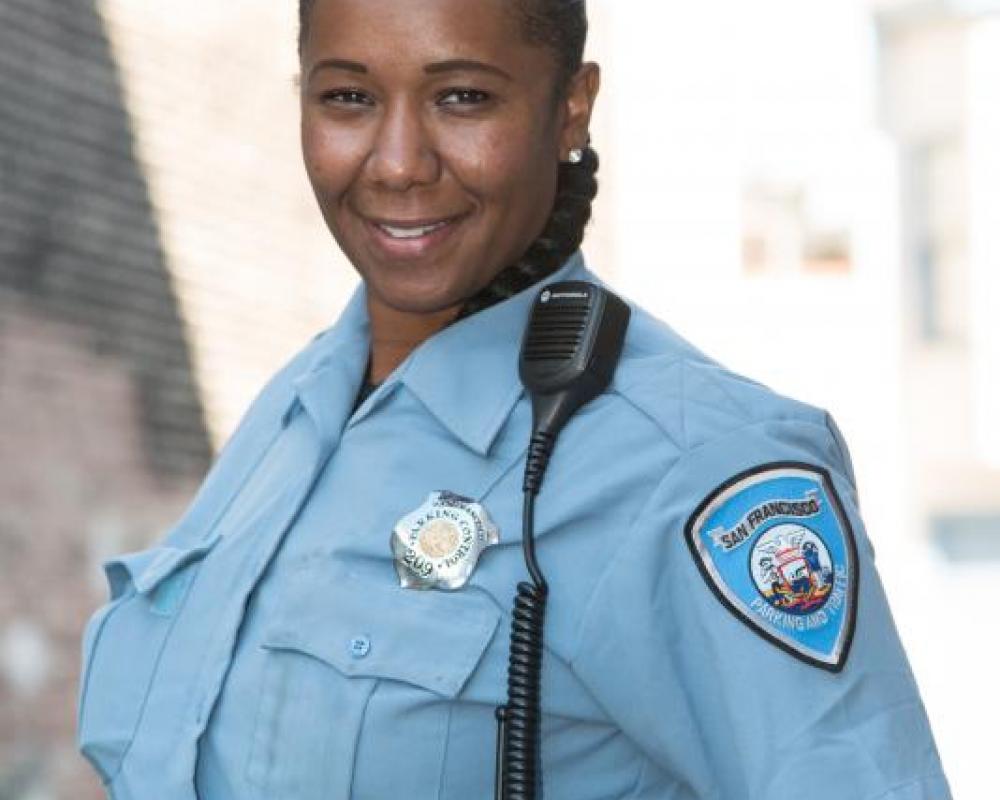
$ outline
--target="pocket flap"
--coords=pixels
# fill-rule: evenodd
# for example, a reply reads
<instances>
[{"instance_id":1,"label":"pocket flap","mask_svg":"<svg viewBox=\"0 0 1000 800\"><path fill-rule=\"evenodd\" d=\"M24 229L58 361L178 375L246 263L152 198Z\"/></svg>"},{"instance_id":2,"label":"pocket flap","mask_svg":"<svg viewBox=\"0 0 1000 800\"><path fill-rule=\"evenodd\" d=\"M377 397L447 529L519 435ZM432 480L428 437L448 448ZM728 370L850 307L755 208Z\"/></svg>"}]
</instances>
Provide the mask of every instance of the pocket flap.
<instances>
[{"instance_id":1,"label":"pocket flap","mask_svg":"<svg viewBox=\"0 0 1000 800\"><path fill-rule=\"evenodd\" d=\"M408 590L347 574L324 562L306 567L288 588L263 643L268 649L293 650L317 658L350 677L385 678L410 683L446 697L456 697L480 661L496 630L501 612L492 600L472 589L452 593Z\"/></svg>"},{"instance_id":2,"label":"pocket flap","mask_svg":"<svg viewBox=\"0 0 1000 800\"><path fill-rule=\"evenodd\" d=\"M104 562L103 567L109 586L111 602L116 600L125 593L131 584L138 593L147 595L153 592L166 578L185 566L202 558L214 546L217 536L211 539L197 546L189 548L178 548L170 546L160 546L117 556Z\"/></svg>"}]
</instances>

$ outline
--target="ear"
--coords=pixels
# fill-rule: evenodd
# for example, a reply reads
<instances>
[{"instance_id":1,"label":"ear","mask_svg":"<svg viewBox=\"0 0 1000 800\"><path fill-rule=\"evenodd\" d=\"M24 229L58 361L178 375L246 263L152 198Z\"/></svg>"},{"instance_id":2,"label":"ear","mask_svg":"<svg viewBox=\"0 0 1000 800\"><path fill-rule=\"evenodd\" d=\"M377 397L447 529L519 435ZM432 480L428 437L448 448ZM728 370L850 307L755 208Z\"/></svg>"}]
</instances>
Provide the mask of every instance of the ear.
<instances>
[{"instance_id":1,"label":"ear","mask_svg":"<svg viewBox=\"0 0 1000 800\"><path fill-rule=\"evenodd\" d=\"M567 161L570 150L586 148L590 141L590 124L593 110L600 87L600 66L593 62L585 62L570 81L563 103L563 123L560 135L560 160Z\"/></svg>"}]
</instances>

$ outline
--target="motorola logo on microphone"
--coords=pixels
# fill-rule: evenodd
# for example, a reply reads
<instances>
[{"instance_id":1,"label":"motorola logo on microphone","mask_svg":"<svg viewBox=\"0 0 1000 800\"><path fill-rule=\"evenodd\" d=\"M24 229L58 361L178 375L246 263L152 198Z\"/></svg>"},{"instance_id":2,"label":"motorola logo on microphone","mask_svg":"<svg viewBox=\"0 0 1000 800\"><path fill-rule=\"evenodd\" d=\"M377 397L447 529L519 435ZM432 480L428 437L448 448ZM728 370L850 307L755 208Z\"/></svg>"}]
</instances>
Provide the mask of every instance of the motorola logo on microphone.
<instances>
[{"instance_id":1,"label":"motorola logo on microphone","mask_svg":"<svg viewBox=\"0 0 1000 800\"><path fill-rule=\"evenodd\" d=\"M554 293L549 290L544 290L539 298L541 303L547 303L552 299L589 299L590 295L585 292L566 292Z\"/></svg>"}]
</instances>

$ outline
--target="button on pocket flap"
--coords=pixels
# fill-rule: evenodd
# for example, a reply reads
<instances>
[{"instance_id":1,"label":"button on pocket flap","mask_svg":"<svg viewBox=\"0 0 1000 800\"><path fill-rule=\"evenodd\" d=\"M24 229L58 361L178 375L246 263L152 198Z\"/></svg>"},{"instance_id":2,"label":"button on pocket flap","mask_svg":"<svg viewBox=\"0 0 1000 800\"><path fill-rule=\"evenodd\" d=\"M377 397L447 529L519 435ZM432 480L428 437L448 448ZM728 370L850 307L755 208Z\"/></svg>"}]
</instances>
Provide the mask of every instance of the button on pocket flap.
<instances>
[{"instance_id":1,"label":"button on pocket flap","mask_svg":"<svg viewBox=\"0 0 1000 800\"><path fill-rule=\"evenodd\" d=\"M297 573L279 607L263 646L270 649L293 650L320 659L347 676L391 679L415 685L447 697L456 697L476 667L494 635L501 614L491 599L470 590L452 593L407 590L344 574L325 563Z\"/></svg>"},{"instance_id":2,"label":"button on pocket flap","mask_svg":"<svg viewBox=\"0 0 1000 800\"><path fill-rule=\"evenodd\" d=\"M111 602L124 595L131 584L139 594L150 594L169 576L185 566L202 558L214 546L217 536L212 539L192 548L178 548L170 546L160 546L117 556L104 562L103 567L109 586Z\"/></svg>"}]
</instances>

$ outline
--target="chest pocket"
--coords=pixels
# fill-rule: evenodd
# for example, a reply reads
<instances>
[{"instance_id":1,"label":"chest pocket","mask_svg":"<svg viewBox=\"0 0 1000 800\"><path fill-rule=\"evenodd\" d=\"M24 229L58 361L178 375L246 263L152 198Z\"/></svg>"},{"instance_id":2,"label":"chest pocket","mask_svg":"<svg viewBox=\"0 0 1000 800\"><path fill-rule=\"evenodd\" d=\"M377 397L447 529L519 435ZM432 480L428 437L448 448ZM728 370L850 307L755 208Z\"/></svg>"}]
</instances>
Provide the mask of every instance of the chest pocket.
<instances>
[{"instance_id":1,"label":"chest pocket","mask_svg":"<svg viewBox=\"0 0 1000 800\"><path fill-rule=\"evenodd\" d=\"M385 578L366 579L336 570L331 562L316 562L291 576L262 645L267 653L246 779L264 797L305 800L334 797L368 798L407 797L415 800L439 798L452 708L496 633L500 612L491 599L472 590L451 593L402 590ZM492 735L492 707L485 714L484 738Z\"/></svg>"},{"instance_id":2,"label":"chest pocket","mask_svg":"<svg viewBox=\"0 0 1000 800\"><path fill-rule=\"evenodd\" d=\"M79 749L107 784L117 773L138 726L160 654L174 620L203 559L218 539L188 548L161 546L116 557L104 563L110 594L110 600L90 617L83 636L82 672L78 705L77 736Z\"/></svg>"}]
</instances>

